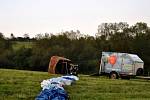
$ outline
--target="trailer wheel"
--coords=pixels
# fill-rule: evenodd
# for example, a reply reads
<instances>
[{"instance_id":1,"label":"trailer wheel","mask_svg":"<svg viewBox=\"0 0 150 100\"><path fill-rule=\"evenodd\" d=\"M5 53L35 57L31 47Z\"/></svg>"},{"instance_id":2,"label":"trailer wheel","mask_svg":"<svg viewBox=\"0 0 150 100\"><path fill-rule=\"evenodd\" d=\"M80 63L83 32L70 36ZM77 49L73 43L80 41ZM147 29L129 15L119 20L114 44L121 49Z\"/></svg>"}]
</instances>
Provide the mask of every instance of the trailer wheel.
<instances>
[{"instance_id":1,"label":"trailer wheel","mask_svg":"<svg viewBox=\"0 0 150 100\"><path fill-rule=\"evenodd\" d=\"M141 68L139 68L136 73L137 76L142 76L143 74L143 69Z\"/></svg>"},{"instance_id":2,"label":"trailer wheel","mask_svg":"<svg viewBox=\"0 0 150 100\"><path fill-rule=\"evenodd\" d=\"M110 78L113 79L118 79L119 78L117 73L116 72L112 72L111 74L110 72Z\"/></svg>"}]
</instances>

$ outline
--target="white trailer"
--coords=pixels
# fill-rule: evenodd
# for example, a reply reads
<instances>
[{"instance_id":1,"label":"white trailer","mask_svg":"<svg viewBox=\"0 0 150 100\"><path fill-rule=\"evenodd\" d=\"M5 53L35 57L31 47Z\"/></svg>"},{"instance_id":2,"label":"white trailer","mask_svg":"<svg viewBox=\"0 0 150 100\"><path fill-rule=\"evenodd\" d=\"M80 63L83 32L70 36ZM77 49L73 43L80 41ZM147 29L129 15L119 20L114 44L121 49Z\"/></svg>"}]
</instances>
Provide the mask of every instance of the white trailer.
<instances>
[{"instance_id":1,"label":"white trailer","mask_svg":"<svg viewBox=\"0 0 150 100\"><path fill-rule=\"evenodd\" d=\"M128 79L132 76L143 75L143 70L144 62L135 54L124 53L110 52L102 52L101 63L100 62L99 74L108 74L110 78L115 79L120 78L118 77L124 78L128 78Z\"/></svg>"}]
</instances>

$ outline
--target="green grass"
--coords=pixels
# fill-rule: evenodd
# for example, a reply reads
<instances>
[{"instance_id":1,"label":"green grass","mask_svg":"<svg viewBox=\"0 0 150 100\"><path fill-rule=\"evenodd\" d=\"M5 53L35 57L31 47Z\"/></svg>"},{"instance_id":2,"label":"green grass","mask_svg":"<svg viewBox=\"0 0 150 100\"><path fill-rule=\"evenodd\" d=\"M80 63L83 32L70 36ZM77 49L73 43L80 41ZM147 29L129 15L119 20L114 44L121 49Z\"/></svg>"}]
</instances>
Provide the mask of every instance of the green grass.
<instances>
[{"instance_id":1,"label":"green grass","mask_svg":"<svg viewBox=\"0 0 150 100\"><path fill-rule=\"evenodd\" d=\"M33 42L13 42L13 44L12 48L15 50L17 50L23 47L28 48L32 48L34 44Z\"/></svg>"},{"instance_id":2,"label":"green grass","mask_svg":"<svg viewBox=\"0 0 150 100\"><path fill-rule=\"evenodd\" d=\"M111 80L106 77L92 77L83 75L79 75L80 80L71 86L66 86L65 89L68 93L70 97L71 100L150 100L150 81L142 80L138 79L124 80L118 79L120 80ZM50 75L46 72L40 72L28 71L16 70L0 69L0 100L34 100L41 90L40 83L42 80L47 79L53 77L57 77L57 75Z\"/></svg>"}]
</instances>

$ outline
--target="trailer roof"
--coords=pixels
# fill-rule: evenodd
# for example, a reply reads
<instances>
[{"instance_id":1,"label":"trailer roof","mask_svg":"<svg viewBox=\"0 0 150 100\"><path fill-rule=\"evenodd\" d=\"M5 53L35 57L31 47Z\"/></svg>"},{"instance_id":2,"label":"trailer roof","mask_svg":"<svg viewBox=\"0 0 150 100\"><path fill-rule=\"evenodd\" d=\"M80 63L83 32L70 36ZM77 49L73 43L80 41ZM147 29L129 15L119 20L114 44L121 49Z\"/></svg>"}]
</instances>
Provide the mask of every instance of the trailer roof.
<instances>
[{"instance_id":1,"label":"trailer roof","mask_svg":"<svg viewBox=\"0 0 150 100\"><path fill-rule=\"evenodd\" d=\"M142 62L143 64L143 62L137 55L133 54L128 54L131 58L132 60L138 62Z\"/></svg>"},{"instance_id":2,"label":"trailer roof","mask_svg":"<svg viewBox=\"0 0 150 100\"><path fill-rule=\"evenodd\" d=\"M140 58L135 54L124 53L112 52L102 52L102 55L106 55L104 56L114 54L120 55L124 55L124 54L129 56L132 60L132 61L139 62L143 63L142 59Z\"/></svg>"}]
</instances>

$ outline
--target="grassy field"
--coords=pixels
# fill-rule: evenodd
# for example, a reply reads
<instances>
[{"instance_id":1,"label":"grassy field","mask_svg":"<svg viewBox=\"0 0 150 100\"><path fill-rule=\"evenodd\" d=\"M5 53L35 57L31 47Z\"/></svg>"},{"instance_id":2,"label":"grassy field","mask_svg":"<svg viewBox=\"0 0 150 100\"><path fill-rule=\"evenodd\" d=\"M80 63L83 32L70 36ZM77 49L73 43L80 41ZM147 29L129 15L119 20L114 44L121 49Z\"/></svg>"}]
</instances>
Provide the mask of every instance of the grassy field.
<instances>
[{"instance_id":1,"label":"grassy field","mask_svg":"<svg viewBox=\"0 0 150 100\"><path fill-rule=\"evenodd\" d=\"M66 86L65 89L68 93L70 97L70 100L150 100L150 81L136 79L126 80L120 80L122 79L116 80L111 80L106 77L92 77L84 75L79 75L80 80L71 86ZM0 69L0 100L34 100L41 90L40 83L42 80L47 79L53 77L58 77L55 75L48 75L48 73L46 72L38 72L28 71L16 70Z\"/></svg>"},{"instance_id":2,"label":"grassy field","mask_svg":"<svg viewBox=\"0 0 150 100\"><path fill-rule=\"evenodd\" d=\"M34 44L33 42L13 42L13 44L12 48L15 50L17 50L21 48L22 47L28 48L32 48Z\"/></svg>"}]
</instances>

